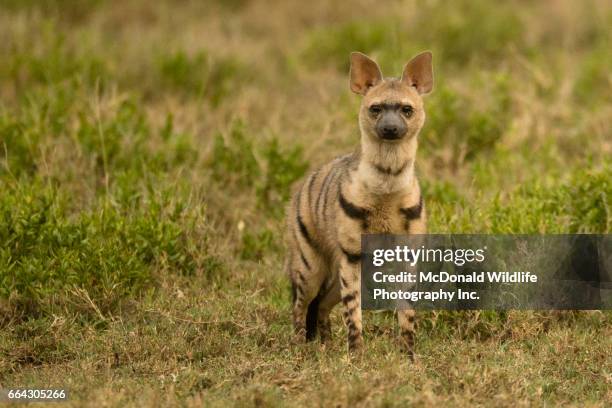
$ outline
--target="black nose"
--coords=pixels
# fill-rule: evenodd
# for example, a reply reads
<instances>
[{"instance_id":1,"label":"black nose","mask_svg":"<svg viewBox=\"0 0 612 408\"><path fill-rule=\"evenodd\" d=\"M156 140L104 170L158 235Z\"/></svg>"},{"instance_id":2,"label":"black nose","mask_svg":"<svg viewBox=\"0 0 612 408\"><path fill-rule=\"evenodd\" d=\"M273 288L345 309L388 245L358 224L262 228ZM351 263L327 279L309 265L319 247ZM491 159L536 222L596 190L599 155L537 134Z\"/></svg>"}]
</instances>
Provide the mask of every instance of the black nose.
<instances>
[{"instance_id":1,"label":"black nose","mask_svg":"<svg viewBox=\"0 0 612 408\"><path fill-rule=\"evenodd\" d=\"M382 116L378 121L376 125L376 132L379 138L386 140L397 140L402 138L405 133L407 129L406 125L403 118L397 112L391 111L389 112L384 112Z\"/></svg>"},{"instance_id":2,"label":"black nose","mask_svg":"<svg viewBox=\"0 0 612 408\"><path fill-rule=\"evenodd\" d=\"M388 138L390 139L397 138L399 134L399 130L397 126L393 125L386 125L382 127L382 134L383 138Z\"/></svg>"}]
</instances>

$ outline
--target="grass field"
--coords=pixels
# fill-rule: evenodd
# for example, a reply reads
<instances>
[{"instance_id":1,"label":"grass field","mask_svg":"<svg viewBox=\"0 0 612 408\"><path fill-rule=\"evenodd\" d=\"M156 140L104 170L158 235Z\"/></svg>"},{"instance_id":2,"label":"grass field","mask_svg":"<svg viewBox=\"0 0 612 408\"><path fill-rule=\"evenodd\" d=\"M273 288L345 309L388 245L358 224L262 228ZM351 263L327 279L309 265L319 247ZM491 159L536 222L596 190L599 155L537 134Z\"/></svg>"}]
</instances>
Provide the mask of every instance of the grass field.
<instances>
[{"instance_id":1,"label":"grass field","mask_svg":"<svg viewBox=\"0 0 612 408\"><path fill-rule=\"evenodd\" d=\"M355 406L456 405L518 406L539 405L610 406L612 402L612 312L429 312L420 314L416 363L411 364L398 350L393 316L383 312L365 314L366 353L360 358L349 359L340 312L332 314L334 340L326 350L315 343L291 347L289 284L282 271L282 218L292 185L309 170L354 147L358 141L357 110L360 101L348 88L348 53L357 49L378 59L386 75L398 75L404 63L419 50L433 50L437 86L426 102L428 118L420 139L417 169L423 184L431 232L532 233L589 232L609 233L612 228L612 4L608 1L456 1L329 2L325 1L209 1L1 0L0 9L0 387L65 387L71 391L69 406Z\"/></svg>"}]
</instances>

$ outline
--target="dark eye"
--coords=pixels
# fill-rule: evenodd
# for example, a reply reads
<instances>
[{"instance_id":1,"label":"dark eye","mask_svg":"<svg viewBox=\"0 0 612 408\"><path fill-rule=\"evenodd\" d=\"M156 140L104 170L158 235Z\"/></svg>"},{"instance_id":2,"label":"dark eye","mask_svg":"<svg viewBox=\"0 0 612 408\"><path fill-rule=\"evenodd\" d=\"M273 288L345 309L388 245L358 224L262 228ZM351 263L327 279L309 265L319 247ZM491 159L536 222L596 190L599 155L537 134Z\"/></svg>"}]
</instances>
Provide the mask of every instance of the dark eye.
<instances>
[{"instance_id":1,"label":"dark eye","mask_svg":"<svg viewBox=\"0 0 612 408\"><path fill-rule=\"evenodd\" d=\"M379 105L373 105L369 107L369 112L373 115L375 116L382 112L382 107Z\"/></svg>"},{"instance_id":2,"label":"dark eye","mask_svg":"<svg viewBox=\"0 0 612 408\"><path fill-rule=\"evenodd\" d=\"M412 115L414 111L413 107L409 105L403 105L401 109L403 114L408 117Z\"/></svg>"}]
</instances>

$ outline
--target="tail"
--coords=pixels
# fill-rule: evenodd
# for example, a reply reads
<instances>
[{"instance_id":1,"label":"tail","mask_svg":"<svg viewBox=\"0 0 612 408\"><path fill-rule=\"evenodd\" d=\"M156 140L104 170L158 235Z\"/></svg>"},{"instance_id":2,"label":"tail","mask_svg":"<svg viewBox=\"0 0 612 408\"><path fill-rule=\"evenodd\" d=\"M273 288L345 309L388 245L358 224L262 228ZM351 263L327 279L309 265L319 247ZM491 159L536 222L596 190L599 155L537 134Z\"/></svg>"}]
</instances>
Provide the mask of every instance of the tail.
<instances>
[{"instance_id":1,"label":"tail","mask_svg":"<svg viewBox=\"0 0 612 408\"><path fill-rule=\"evenodd\" d=\"M315 339L317 333L317 329L318 315L320 302L323 296L324 288L325 285L322 285L317 295L311 302L308 307L306 318L306 340L311 341Z\"/></svg>"}]
</instances>

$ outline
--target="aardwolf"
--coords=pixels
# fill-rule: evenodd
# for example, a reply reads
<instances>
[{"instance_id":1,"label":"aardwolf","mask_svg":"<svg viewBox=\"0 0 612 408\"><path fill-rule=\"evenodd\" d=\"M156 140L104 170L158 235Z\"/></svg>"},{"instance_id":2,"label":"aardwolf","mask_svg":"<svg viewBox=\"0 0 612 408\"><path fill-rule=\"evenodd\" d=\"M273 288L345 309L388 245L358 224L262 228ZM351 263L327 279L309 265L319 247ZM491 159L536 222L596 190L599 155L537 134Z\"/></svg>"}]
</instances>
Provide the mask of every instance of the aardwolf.
<instances>
[{"instance_id":1,"label":"aardwolf","mask_svg":"<svg viewBox=\"0 0 612 408\"><path fill-rule=\"evenodd\" d=\"M421 53L407 63L400 78L384 78L377 63L362 53L354 52L351 56L350 87L353 92L363 96L359 112L360 144L354 153L340 157L313 172L299 187L290 204L287 221L287 239L288 254L285 267L292 283L293 313L296 341L313 340L318 329L323 343L331 336L330 311L340 301L344 307L344 320L348 329L348 345L351 352L363 346L360 282L361 238L363 233L422 234L426 232L425 209L414 167L417 148L417 137L425 121L425 116L422 95L429 93L433 87L432 54L428 52ZM397 311L402 345L412 360L414 351L415 311L411 309Z\"/></svg>"}]
</instances>

